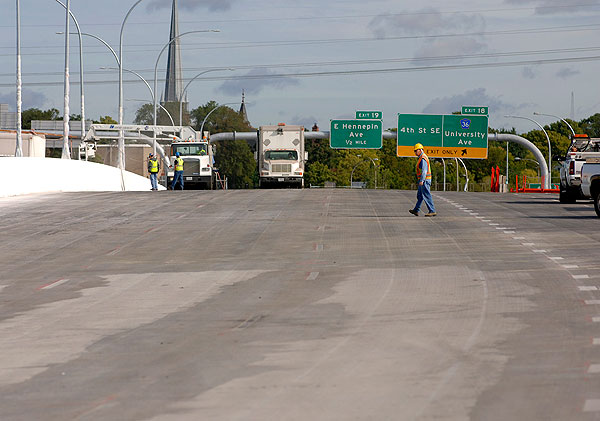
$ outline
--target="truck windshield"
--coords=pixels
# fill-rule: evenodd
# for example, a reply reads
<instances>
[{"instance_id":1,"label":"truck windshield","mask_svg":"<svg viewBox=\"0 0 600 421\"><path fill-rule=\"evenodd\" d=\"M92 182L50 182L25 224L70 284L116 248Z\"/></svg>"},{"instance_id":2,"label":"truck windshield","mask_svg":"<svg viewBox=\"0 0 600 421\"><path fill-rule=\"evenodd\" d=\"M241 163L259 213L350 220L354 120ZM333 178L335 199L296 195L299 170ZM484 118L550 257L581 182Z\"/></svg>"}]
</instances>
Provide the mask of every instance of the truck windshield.
<instances>
[{"instance_id":1,"label":"truck windshield","mask_svg":"<svg viewBox=\"0 0 600 421\"><path fill-rule=\"evenodd\" d=\"M298 160L298 154L296 150L270 150L265 152L265 160Z\"/></svg>"},{"instance_id":2,"label":"truck windshield","mask_svg":"<svg viewBox=\"0 0 600 421\"><path fill-rule=\"evenodd\" d=\"M182 155L186 156L195 155L207 155L207 144L190 144L182 144L172 145L172 155L175 155L178 151Z\"/></svg>"}]
</instances>

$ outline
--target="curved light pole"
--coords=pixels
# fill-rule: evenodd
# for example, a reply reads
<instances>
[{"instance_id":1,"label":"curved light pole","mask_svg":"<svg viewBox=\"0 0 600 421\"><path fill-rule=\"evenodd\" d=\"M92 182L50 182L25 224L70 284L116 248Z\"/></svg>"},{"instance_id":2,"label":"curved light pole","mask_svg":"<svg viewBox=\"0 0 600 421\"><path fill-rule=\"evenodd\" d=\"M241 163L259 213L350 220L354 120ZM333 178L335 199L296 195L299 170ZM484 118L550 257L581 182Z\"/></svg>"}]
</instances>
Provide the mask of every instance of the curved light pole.
<instances>
[{"instance_id":1,"label":"curved light pole","mask_svg":"<svg viewBox=\"0 0 600 421\"><path fill-rule=\"evenodd\" d=\"M179 125L182 126L182 104L183 98L190 84L200 76L207 73L215 71L219 71L226 70L233 71L236 69L230 68L222 68L218 69L210 69L199 73L192 78L186 85L182 91L179 100L180 105L179 110Z\"/></svg>"},{"instance_id":2,"label":"curved light pole","mask_svg":"<svg viewBox=\"0 0 600 421\"><path fill-rule=\"evenodd\" d=\"M466 180L465 182L464 191L467 192L468 190L468 184L469 180L468 175L468 171L464 162L461 158L458 158L458 162L459 160L463 166L465 170L465 176Z\"/></svg>"},{"instance_id":3,"label":"curved light pole","mask_svg":"<svg viewBox=\"0 0 600 421\"><path fill-rule=\"evenodd\" d=\"M69 137L69 93L70 89L69 82L69 50L70 46L69 37L69 28L70 18L69 14L70 10L70 0L67 0L66 5L65 41L65 59L64 82L64 95L63 130L63 144L61 158L64 159L71 159L68 145Z\"/></svg>"},{"instance_id":4,"label":"curved light pole","mask_svg":"<svg viewBox=\"0 0 600 421\"><path fill-rule=\"evenodd\" d=\"M119 126L123 124L123 71L122 67L123 59L122 55L123 49L123 36L125 23L133 10L142 0L137 0L127 13L122 23L120 32L119 45L119 57L118 61L119 65L119 99L118 122ZM120 129L119 131L118 146L118 155L117 166L120 170L125 168L124 131ZM154 149L154 153L156 153L156 149Z\"/></svg>"},{"instance_id":5,"label":"curved light pole","mask_svg":"<svg viewBox=\"0 0 600 421\"><path fill-rule=\"evenodd\" d=\"M205 117L202 122L201 124L200 131L201 139L203 139L204 138L203 133L203 128L205 123L210 115L211 114L219 108L225 106L234 104L238 104L236 103L224 103L226 104L221 104L212 109Z\"/></svg>"},{"instance_id":6,"label":"curved light pole","mask_svg":"<svg viewBox=\"0 0 600 421\"><path fill-rule=\"evenodd\" d=\"M539 163L535 160L531 159L516 157L513 159L518 162L519 161L527 161L534 162L537 166L538 179L539 177L540 179L540 167Z\"/></svg>"},{"instance_id":7,"label":"curved light pole","mask_svg":"<svg viewBox=\"0 0 600 421\"><path fill-rule=\"evenodd\" d=\"M175 125L174 120L172 116L169 112L163 105L159 104L158 105L159 107L165 111L171 122L173 127L175 127ZM125 101L131 101L142 102L150 104L153 104L153 101L151 101L140 99L128 99ZM123 69L123 71L127 71L127 69Z\"/></svg>"},{"instance_id":8,"label":"curved light pole","mask_svg":"<svg viewBox=\"0 0 600 421\"><path fill-rule=\"evenodd\" d=\"M353 167L353 169L351 173L351 176L350 183L351 181L350 188L353 188L353 174L355 170L360 164L368 159L372 162L374 166L375 180L375 189L377 188L376 173L377 165L376 167L375 161L376 161L380 160L377 158L365 157ZM362 157L362 155L356 155L356 157Z\"/></svg>"},{"instance_id":9,"label":"curved light pole","mask_svg":"<svg viewBox=\"0 0 600 421\"><path fill-rule=\"evenodd\" d=\"M175 37L165 44L159 53L156 61L154 75L154 87L153 91L156 92L157 90L157 76L158 64L161 56L164 51L174 42L184 36L189 34L196 33L216 32L220 32L220 30L197 30L195 31L191 31L185 32ZM157 124L157 94L154 98L153 115L153 123L155 127ZM156 139L154 139L154 155L156 152ZM143 0L138 0L138 2L141 1Z\"/></svg>"},{"instance_id":10,"label":"curved light pole","mask_svg":"<svg viewBox=\"0 0 600 421\"><path fill-rule=\"evenodd\" d=\"M547 116L559 119L560 120L566 124L569 128L574 138L575 135L575 132L572 126L564 119L558 116L547 114L542 113L534 112L533 115Z\"/></svg>"},{"instance_id":11,"label":"curved light pole","mask_svg":"<svg viewBox=\"0 0 600 421\"><path fill-rule=\"evenodd\" d=\"M16 105L17 111L16 126L16 136L15 157L22 157L23 154L22 149L22 104L21 91L22 87L21 74L21 57L20 34L20 1L16 0Z\"/></svg>"},{"instance_id":12,"label":"curved light pole","mask_svg":"<svg viewBox=\"0 0 600 421\"><path fill-rule=\"evenodd\" d=\"M79 25L77 20L72 12L69 9L68 12L72 19L76 27L79 40L80 76L80 96L81 132L81 139L83 140L85 133L85 109L84 88L83 65L83 54L82 37L82 33ZM54 0L58 3L64 8L67 9L67 7L64 3L59 0Z\"/></svg>"},{"instance_id":13,"label":"curved light pole","mask_svg":"<svg viewBox=\"0 0 600 421\"><path fill-rule=\"evenodd\" d=\"M549 151L548 152L548 180L545 180L546 188L550 189L552 184L551 183L551 146L550 139L548 134L541 124L534 120L530 118L526 117L510 115L505 115L506 118L513 118L524 119L532 122L536 124L543 132L547 138Z\"/></svg>"}]
</instances>

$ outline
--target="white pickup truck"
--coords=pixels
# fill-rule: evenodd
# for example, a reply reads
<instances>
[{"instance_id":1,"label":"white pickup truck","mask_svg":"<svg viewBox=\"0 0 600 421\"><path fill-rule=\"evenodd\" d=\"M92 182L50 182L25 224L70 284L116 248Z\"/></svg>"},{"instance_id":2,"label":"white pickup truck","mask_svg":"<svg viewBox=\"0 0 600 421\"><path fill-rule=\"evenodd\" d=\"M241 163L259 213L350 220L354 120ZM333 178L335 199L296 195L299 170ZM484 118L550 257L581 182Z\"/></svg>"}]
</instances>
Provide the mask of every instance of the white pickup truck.
<instances>
[{"instance_id":1,"label":"white pickup truck","mask_svg":"<svg viewBox=\"0 0 600 421\"><path fill-rule=\"evenodd\" d=\"M591 138L586 135L577 134L574 137L565 157L560 159L562 163L560 171L560 190L559 199L561 203L574 203L578 199L588 199L591 197L586 195L582 192L581 185L581 168L588 158L596 158L600 157L600 139L596 138Z\"/></svg>"},{"instance_id":2,"label":"white pickup truck","mask_svg":"<svg viewBox=\"0 0 600 421\"><path fill-rule=\"evenodd\" d=\"M596 214L600 217L600 158L588 158L581 168L581 189L583 194L587 197L592 197Z\"/></svg>"}]
</instances>

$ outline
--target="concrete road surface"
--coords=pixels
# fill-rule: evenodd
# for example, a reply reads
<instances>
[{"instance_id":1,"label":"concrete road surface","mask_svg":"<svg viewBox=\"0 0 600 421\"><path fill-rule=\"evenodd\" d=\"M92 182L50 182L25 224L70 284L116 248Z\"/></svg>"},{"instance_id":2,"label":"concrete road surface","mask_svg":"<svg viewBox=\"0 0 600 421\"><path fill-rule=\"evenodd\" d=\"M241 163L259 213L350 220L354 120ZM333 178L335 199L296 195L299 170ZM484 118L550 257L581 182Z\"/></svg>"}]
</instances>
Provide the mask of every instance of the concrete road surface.
<instances>
[{"instance_id":1,"label":"concrete road surface","mask_svg":"<svg viewBox=\"0 0 600 421\"><path fill-rule=\"evenodd\" d=\"M600 223L589 203L559 205L556 195L434 192L439 217L414 217L407 212L415 202L415 191L295 190L47 194L0 199L0 420L590 420L600 417Z\"/></svg>"}]
</instances>

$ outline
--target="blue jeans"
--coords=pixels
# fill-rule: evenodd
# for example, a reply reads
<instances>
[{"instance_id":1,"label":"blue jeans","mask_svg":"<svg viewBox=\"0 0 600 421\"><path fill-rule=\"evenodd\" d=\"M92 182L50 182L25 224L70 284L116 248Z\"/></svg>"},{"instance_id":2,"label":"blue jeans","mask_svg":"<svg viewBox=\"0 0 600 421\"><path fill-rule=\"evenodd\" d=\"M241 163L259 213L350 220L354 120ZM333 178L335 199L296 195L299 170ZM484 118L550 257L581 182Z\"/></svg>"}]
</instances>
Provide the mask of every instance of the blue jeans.
<instances>
[{"instance_id":1,"label":"blue jeans","mask_svg":"<svg viewBox=\"0 0 600 421\"><path fill-rule=\"evenodd\" d=\"M150 176L151 186L153 190L157 190L157 173L150 173Z\"/></svg>"},{"instance_id":2,"label":"blue jeans","mask_svg":"<svg viewBox=\"0 0 600 421\"><path fill-rule=\"evenodd\" d=\"M184 188L184 182L183 175L183 171L175 171L174 173L174 177L172 182L171 189L174 190L178 182L179 181L181 185L181 190L185 189Z\"/></svg>"},{"instance_id":3,"label":"blue jeans","mask_svg":"<svg viewBox=\"0 0 600 421\"><path fill-rule=\"evenodd\" d=\"M434 206L432 197L430 191L431 181L426 179L422 186L420 185L418 186L417 195L417 202L414 208L415 211L419 211L421 207L422 202L424 201L430 213L436 212Z\"/></svg>"}]
</instances>

